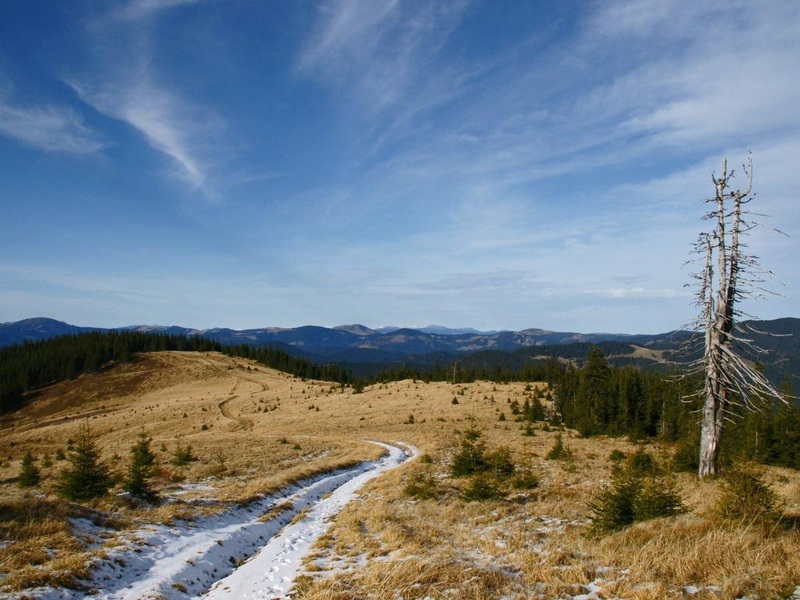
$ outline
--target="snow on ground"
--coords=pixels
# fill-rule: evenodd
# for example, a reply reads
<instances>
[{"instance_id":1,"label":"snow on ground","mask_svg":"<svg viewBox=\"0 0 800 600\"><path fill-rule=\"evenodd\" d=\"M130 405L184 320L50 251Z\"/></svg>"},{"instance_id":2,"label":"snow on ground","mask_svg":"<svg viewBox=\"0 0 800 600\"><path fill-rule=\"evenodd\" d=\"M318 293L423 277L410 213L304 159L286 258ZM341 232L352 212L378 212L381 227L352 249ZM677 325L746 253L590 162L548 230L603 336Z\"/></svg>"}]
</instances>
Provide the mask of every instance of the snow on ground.
<instances>
[{"instance_id":1,"label":"snow on ground","mask_svg":"<svg viewBox=\"0 0 800 600\"><path fill-rule=\"evenodd\" d=\"M371 470L362 472L336 488L328 497L314 505L303 520L285 528L248 561L227 577L218 582L203 598L208 600L229 599L252 599L284 597L291 589L295 577L301 568L303 557L307 554L315 540L327 530L329 519L334 516L354 497L356 492L364 483L390 468L401 464L407 457L406 452L398 448L382 444L389 451L389 455L385 457Z\"/></svg>"},{"instance_id":2,"label":"snow on ground","mask_svg":"<svg viewBox=\"0 0 800 600\"><path fill-rule=\"evenodd\" d=\"M303 558L317 538L328 528L328 521L355 497L357 491L365 482L402 463L415 452L375 441L389 452L380 459L305 480L247 506L230 510L220 515L169 525L154 525L138 530L125 546L108 551L108 558L95 565L92 580L86 583L89 592L51 588L36 590L32 597L48 600L75 600L86 597L102 600L123 600L155 599L174 600L199 597L210 600L222 598L253 599L286 597L300 571ZM260 519L271 510L275 514L268 519ZM294 523L293 519L304 511L308 512Z\"/></svg>"}]
</instances>

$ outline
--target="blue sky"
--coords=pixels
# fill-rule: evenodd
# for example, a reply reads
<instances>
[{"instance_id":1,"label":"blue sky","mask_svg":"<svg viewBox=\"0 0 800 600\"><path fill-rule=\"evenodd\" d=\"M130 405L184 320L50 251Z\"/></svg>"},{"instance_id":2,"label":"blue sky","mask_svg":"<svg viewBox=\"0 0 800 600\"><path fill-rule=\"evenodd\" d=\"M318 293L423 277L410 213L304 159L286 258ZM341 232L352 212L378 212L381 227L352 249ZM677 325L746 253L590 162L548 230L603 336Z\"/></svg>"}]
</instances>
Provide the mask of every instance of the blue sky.
<instances>
[{"instance_id":1,"label":"blue sky","mask_svg":"<svg viewBox=\"0 0 800 600\"><path fill-rule=\"evenodd\" d=\"M200 328L350 324L459 327L653 333L679 328L694 317L689 250L704 224L702 199L713 193L710 178L725 156L737 167L753 152L757 197L750 206L788 236L763 228L749 236L750 249L777 275L770 286L781 294L742 307L759 318L798 316L800 234L798 211L800 141L800 2L637 0L626 1L386 0L164 0L39 2L4 0L0 13L0 322L44 315L82 325L175 324Z\"/></svg>"}]
</instances>

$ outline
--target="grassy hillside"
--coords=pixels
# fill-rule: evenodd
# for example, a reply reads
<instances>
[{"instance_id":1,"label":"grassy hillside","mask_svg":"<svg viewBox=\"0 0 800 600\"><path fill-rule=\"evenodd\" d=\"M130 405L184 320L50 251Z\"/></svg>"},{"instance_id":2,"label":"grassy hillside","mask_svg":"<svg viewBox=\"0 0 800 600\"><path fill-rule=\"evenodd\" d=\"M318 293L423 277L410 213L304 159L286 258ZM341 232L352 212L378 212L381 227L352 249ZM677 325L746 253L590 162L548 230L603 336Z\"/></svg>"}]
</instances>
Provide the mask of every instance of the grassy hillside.
<instances>
[{"instance_id":1,"label":"grassy hillside","mask_svg":"<svg viewBox=\"0 0 800 600\"><path fill-rule=\"evenodd\" d=\"M800 535L791 525L800 513L800 473L772 467L764 475L782 500L783 523L770 527L725 521L712 512L721 490L720 482L697 483L692 475L678 473L673 479L689 512L681 516L645 522L613 534L591 535L592 501L611 478L611 453L631 455L638 447L622 439L580 438L573 432L517 422L511 408L544 393L544 385L479 382L459 384L407 380L370 386L358 393L335 384L287 375L246 359L214 353L163 352L143 355L140 360L50 386L20 410L4 416L0 422L0 525L6 542L0 548L0 577L5 590L21 590L43 584L76 585L91 561L103 561L104 551L143 523L162 522L220 510L230 503L240 503L309 474L375 457L381 451L365 439L408 443L418 448L421 457L369 484L352 504L333 521L331 531L320 540L298 587L304 598L492 598L571 597L594 592L594 597L682 598L699 589L693 598L787 597L800 582ZM105 462L117 474L125 471L131 448L142 433L150 437L158 462L153 486L165 503L144 505L121 496L119 483L108 496L85 505L67 502L54 493L68 451L88 425ZM452 477L451 464L468 430L477 431L487 453L504 454L516 468L513 477L493 483L503 494L487 501L467 501L474 480ZM40 485L23 491L16 483L25 453L33 453L43 476ZM181 466L174 464L176 449L189 447L198 459ZM557 460L547 459L559 435L568 451ZM650 446L650 455L666 462L673 448ZM95 523L91 536L75 528L76 517Z\"/></svg>"}]
</instances>

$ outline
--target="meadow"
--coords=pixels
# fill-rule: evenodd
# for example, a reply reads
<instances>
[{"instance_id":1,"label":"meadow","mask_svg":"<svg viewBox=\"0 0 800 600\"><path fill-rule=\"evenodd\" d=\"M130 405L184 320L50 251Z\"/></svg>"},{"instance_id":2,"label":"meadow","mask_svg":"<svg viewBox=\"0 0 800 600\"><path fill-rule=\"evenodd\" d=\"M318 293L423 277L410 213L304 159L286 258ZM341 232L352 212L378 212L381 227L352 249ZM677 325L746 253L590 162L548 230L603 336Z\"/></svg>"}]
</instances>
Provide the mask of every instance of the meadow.
<instances>
[{"instance_id":1,"label":"meadow","mask_svg":"<svg viewBox=\"0 0 800 600\"><path fill-rule=\"evenodd\" d=\"M384 452L370 440L415 447L416 458L368 483L334 519L306 559L304 572L296 581L294 596L311 599L377 598L787 598L800 586L800 473L785 468L763 468L762 476L777 496L776 519L728 518L718 510L725 488L722 479L699 482L694 474L668 472L673 448L606 437L587 438L544 422L518 422L514 407L539 397L548 409L545 383L455 383L406 380L370 386L358 391L334 383L301 379L244 359L215 353L159 352L40 390L22 409L4 416L0 424L0 584L6 597L24 597L42 586L87 587L94 566L120 544L121 537L148 524L191 520L242 505L313 475L375 459ZM611 483L613 464L643 450L660 465L686 507L679 515L649 520L615 531L598 532L592 521L598 493ZM144 433L158 461L152 484L161 501L146 504L121 493L118 483L107 496L87 503L68 502L55 493L60 474L77 439L88 430L112 472L124 474L134 444ZM503 458L507 473L476 484L476 477L454 477L453 463L469 435L486 454ZM23 456L30 451L43 477L37 486L22 489L17 483ZM77 519L94 523L92 536L74 526ZM175 460L187 448L196 460Z\"/></svg>"}]
</instances>

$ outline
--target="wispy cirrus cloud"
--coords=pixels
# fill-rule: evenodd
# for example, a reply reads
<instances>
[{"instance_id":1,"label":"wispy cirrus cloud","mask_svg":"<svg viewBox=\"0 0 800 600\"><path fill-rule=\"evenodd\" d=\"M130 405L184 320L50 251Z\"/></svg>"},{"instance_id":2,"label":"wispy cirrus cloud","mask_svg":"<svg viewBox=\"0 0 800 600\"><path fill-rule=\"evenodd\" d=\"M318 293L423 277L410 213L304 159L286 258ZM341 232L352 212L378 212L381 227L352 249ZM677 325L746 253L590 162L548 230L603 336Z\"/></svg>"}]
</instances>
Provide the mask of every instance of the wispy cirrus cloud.
<instances>
[{"instance_id":1,"label":"wispy cirrus cloud","mask_svg":"<svg viewBox=\"0 0 800 600\"><path fill-rule=\"evenodd\" d=\"M68 82L83 101L107 116L126 122L144 136L150 146L170 158L175 175L197 189L205 189L208 179L205 166L198 157L196 145L205 132L203 122L192 118L194 111L176 95L153 83L145 73L135 80L105 80L94 84L75 81Z\"/></svg>"},{"instance_id":2,"label":"wispy cirrus cloud","mask_svg":"<svg viewBox=\"0 0 800 600\"><path fill-rule=\"evenodd\" d=\"M423 290L469 292L473 293L477 290L491 290L511 288L515 289L520 286L520 282L529 277L528 271L500 271L493 272L459 273L439 281L418 284L418 287Z\"/></svg>"},{"instance_id":3,"label":"wispy cirrus cloud","mask_svg":"<svg viewBox=\"0 0 800 600\"><path fill-rule=\"evenodd\" d=\"M298 75L316 79L344 97L357 115L377 118L381 123L374 128L379 141L396 134L419 114L427 112L452 100L471 77L475 67L468 68L452 63L444 65L439 61L439 56L451 33L459 24L469 2L465 0L451 2L436 0L422 4L399 0L346 0L341 2L327 2L320 7L318 19L296 59L295 70Z\"/></svg>"},{"instance_id":4,"label":"wispy cirrus cloud","mask_svg":"<svg viewBox=\"0 0 800 600\"><path fill-rule=\"evenodd\" d=\"M606 298L617 299L640 298L650 298L654 299L661 298L667 298L669 299L681 297L688 297L692 295L685 290L679 290L667 288L658 289L654 289L639 287L634 287L630 288L614 288L589 290L585 293L592 295L597 295Z\"/></svg>"},{"instance_id":5,"label":"wispy cirrus cloud","mask_svg":"<svg viewBox=\"0 0 800 600\"><path fill-rule=\"evenodd\" d=\"M153 16L162 11L170 9L178 6L196 4L204 0L131 0L112 7L110 12L92 21L92 26L97 27L105 27L120 21L139 21Z\"/></svg>"},{"instance_id":6,"label":"wispy cirrus cloud","mask_svg":"<svg viewBox=\"0 0 800 600\"><path fill-rule=\"evenodd\" d=\"M96 131L84 124L82 118L69 107L59 106L23 106L12 103L7 94L0 90L0 133L18 140L30 146L49 152L76 154L89 154L99 151L106 145L102 138Z\"/></svg>"},{"instance_id":7,"label":"wispy cirrus cloud","mask_svg":"<svg viewBox=\"0 0 800 600\"><path fill-rule=\"evenodd\" d=\"M215 195L212 173L215 162L212 157L221 150L222 121L215 113L189 100L176 85L166 83L175 77L168 72L159 72L160 49L154 33L157 28L157 19L162 13L180 6L197 4L202 0L132 0L87 23L86 30L93 48L94 69L64 79L83 101L106 116L126 123L143 136L149 146L169 159L170 173L193 189L211 197Z\"/></svg>"},{"instance_id":8,"label":"wispy cirrus cloud","mask_svg":"<svg viewBox=\"0 0 800 600\"><path fill-rule=\"evenodd\" d=\"M628 72L614 82L621 94L608 87L609 99L624 109L622 127L634 136L646 134L653 145L702 144L706 147L774 135L787 127L787 115L795 115L788 121L800 122L800 108L796 102L800 89L800 81L793 75L800 46L800 6L790 3L755 3L737 0L720 4L697 3L690 6L678 1L632 0L628 2L603 5L593 16L585 36L585 47L612 46L642 47L646 37L648 53L639 59L629 58Z\"/></svg>"}]
</instances>

